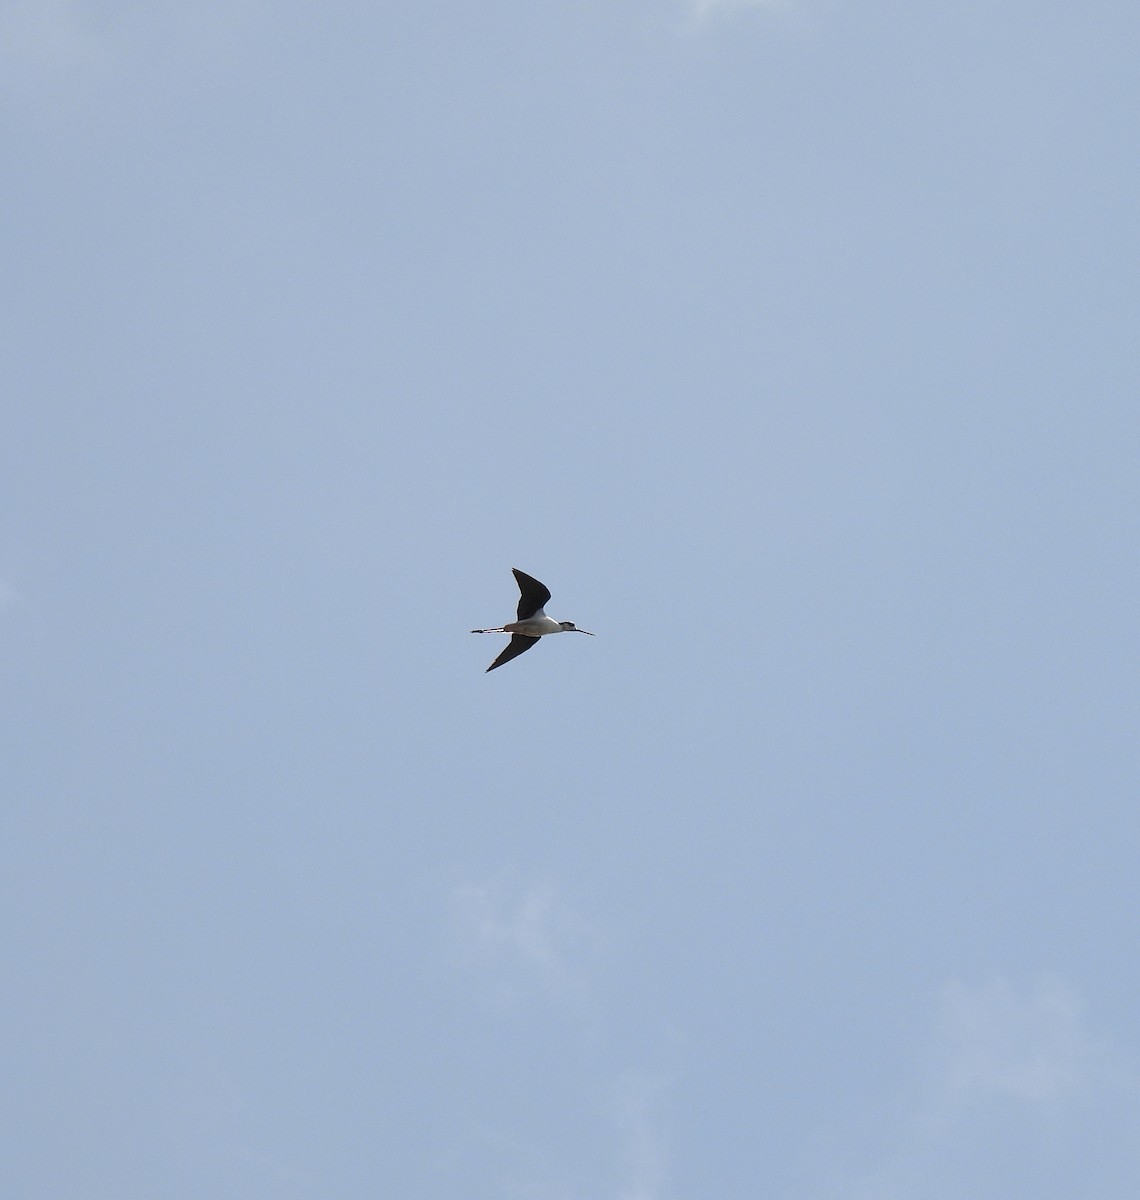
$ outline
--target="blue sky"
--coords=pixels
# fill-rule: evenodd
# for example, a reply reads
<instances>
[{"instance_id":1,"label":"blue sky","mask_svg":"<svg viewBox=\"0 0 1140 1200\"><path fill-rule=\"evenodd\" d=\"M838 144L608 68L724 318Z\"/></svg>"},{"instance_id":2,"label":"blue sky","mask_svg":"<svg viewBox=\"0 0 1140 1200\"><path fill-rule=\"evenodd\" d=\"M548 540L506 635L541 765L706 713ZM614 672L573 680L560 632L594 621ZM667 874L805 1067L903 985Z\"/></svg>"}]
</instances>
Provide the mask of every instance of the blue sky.
<instances>
[{"instance_id":1,"label":"blue sky","mask_svg":"<svg viewBox=\"0 0 1140 1200\"><path fill-rule=\"evenodd\" d=\"M1140 1184L1138 609L1140 13L1133 4L726 2L114 5L76 0L12 0L0 10L5 436L0 443L0 649L3 655L3 1192L21 1197L567 1200L1006 1200L1133 1199ZM551 612L599 635L554 640L487 676L499 639L467 634L514 613L513 566L551 586Z\"/></svg>"}]
</instances>

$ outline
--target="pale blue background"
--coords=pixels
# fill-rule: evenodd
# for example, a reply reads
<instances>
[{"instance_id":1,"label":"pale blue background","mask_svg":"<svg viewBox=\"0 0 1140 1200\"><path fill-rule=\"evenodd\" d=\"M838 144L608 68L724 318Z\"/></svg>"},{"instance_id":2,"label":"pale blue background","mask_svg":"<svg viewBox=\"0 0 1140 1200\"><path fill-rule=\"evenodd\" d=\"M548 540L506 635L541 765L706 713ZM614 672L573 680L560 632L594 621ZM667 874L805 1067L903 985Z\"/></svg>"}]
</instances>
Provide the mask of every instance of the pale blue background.
<instances>
[{"instance_id":1,"label":"pale blue background","mask_svg":"<svg viewBox=\"0 0 1140 1200\"><path fill-rule=\"evenodd\" d=\"M430 1200L1072 1200L1140 1196L1140 633L1140 8L1131 0L930 4L882 0L330 3L6 0L0 18L3 261L0 618L3 676L1 1193L24 1200ZM549 583L552 613L599 636L551 639L502 671L483 674L503 640L466 633L514 613L513 565Z\"/></svg>"}]
</instances>

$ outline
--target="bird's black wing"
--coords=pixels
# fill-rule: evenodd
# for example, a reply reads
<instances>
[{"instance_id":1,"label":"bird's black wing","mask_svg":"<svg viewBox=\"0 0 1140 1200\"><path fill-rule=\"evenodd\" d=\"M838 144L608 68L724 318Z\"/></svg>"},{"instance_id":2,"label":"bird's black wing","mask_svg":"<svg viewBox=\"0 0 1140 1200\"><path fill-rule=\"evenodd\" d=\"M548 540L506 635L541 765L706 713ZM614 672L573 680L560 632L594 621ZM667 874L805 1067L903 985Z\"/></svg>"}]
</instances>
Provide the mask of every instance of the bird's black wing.
<instances>
[{"instance_id":1,"label":"bird's black wing","mask_svg":"<svg viewBox=\"0 0 1140 1200\"><path fill-rule=\"evenodd\" d=\"M546 603L551 599L551 594L544 584L530 576L516 569L512 569L521 593L517 611L517 620L523 620L532 616L539 610L544 608Z\"/></svg>"},{"instance_id":2,"label":"bird's black wing","mask_svg":"<svg viewBox=\"0 0 1140 1200\"><path fill-rule=\"evenodd\" d=\"M541 639L515 633L509 643L487 669L488 672L510 661L528 650Z\"/></svg>"}]
</instances>

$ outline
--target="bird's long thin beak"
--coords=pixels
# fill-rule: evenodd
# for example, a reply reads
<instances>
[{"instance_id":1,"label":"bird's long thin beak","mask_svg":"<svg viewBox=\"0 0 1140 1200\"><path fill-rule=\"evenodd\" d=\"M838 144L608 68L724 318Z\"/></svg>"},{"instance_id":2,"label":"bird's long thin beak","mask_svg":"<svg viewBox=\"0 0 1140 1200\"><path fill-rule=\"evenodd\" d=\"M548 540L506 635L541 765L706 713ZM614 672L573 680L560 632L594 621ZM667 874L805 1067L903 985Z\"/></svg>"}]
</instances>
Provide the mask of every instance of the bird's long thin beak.
<instances>
[{"instance_id":1,"label":"bird's long thin beak","mask_svg":"<svg viewBox=\"0 0 1140 1200\"><path fill-rule=\"evenodd\" d=\"M588 636L597 636L593 633L580 629L576 629L575 631L585 634Z\"/></svg>"}]
</instances>

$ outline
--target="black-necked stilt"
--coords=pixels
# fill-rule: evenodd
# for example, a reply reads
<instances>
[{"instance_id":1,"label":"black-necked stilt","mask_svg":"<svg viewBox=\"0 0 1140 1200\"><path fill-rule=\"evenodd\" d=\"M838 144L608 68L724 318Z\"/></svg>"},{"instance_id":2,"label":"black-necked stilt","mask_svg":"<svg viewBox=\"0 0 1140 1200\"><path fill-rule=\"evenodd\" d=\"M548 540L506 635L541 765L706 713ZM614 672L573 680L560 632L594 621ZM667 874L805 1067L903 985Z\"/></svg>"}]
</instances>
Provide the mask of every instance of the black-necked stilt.
<instances>
[{"instance_id":1,"label":"black-necked stilt","mask_svg":"<svg viewBox=\"0 0 1140 1200\"><path fill-rule=\"evenodd\" d=\"M472 630L471 633L511 633L511 641L486 670L490 672L528 650L543 636L566 631L572 631L595 636L587 631L578 629L573 622L553 620L544 613L544 606L551 599L551 594L544 584L517 569L512 569L520 590L520 598L517 611L517 620L501 627Z\"/></svg>"}]
</instances>

